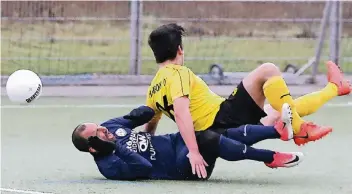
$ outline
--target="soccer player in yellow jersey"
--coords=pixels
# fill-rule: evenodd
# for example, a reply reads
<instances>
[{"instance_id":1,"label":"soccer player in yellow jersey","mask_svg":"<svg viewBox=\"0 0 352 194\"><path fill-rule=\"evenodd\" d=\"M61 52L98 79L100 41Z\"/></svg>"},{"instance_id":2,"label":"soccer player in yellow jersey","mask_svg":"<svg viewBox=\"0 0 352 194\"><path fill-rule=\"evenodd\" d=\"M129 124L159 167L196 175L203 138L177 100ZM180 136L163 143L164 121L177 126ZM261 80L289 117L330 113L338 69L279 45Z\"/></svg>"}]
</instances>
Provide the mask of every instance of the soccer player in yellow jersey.
<instances>
[{"instance_id":1,"label":"soccer player in yellow jersey","mask_svg":"<svg viewBox=\"0 0 352 194\"><path fill-rule=\"evenodd\" d=\"M146 125L146 131L153 133L155 132L158 122L163 114L175 121L189 151L189 157L193 173L197 173L199 176L206 177L206 164L199 152L194 131L198 133L208 129L215 130L220 133L226 133L225 128L237 127L241 125L250 124L258 124L263 117L267 117L264 111L264 102L267 99L273 109L280 112L283 104L288 103L292 109L292 121L294 132L294 140L297 145L301 145L313 141L320 139L332 131L331 127L322 127L309 122L304 121L299 114L312 107L304 107L306 103L323 96L320 101L309 106L313 106L318 107L334 96L350 94L350 87L335 64L328 63L329 72L329 84L317 95L313 94L305 98L296 101L292 99L290 92L284 80L278 67L271 63L264 63L248 74L227 99L221 97L213 93L202 79L197 76L188 68L184 66L184 50L182 42L182 37L184 34L184 29L180 26L176 24L167 24L159 27L150 33L148 42L154 54L156 61L159 65L159 69L151 83L147 95L147 105L156 111L155 117Z\"/></svg>"}]
</instances>

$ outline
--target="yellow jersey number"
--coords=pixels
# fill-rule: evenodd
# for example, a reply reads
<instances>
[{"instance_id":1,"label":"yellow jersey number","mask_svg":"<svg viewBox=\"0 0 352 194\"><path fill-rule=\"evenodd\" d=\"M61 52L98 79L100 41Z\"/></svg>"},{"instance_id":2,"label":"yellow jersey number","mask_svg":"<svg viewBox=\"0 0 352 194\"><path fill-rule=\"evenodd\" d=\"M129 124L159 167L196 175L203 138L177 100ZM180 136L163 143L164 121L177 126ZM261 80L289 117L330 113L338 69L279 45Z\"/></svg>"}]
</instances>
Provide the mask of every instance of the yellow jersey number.
<instances>
[{"instance_id":1,"label":"yellow jersey number","mask_svg":"<svg viewBox=\"0 0 352 194\"><path fill-rule=\"evenodd\" d=\"M158 102L156 102L156 107L161 111L165 113L165 111L168 115L170 119L171 118L174 122L175 121L174 114L171 112L174 112L173 104L171 104L169 105L167 98L167 97L165 94L163 97L163 106Z\"/></svg>"}]
</instances>

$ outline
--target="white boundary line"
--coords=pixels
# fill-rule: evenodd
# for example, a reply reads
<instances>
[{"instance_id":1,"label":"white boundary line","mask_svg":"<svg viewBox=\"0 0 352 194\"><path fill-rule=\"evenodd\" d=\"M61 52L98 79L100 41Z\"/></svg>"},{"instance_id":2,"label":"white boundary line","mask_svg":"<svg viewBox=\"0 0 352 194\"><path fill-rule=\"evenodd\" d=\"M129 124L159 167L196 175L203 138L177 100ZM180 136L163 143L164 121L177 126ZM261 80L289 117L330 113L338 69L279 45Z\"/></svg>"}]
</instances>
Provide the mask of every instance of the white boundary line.
<instances>
[{"instance_id":1,"label":"white boundary line","mask_svg":"<svg viewBox=\"0 0 352 194\"><path fill-rule=\"evenodd\" d=\"M94 104L86 104L78 105L70 104L66 104L64 105L22 105L24 106L18 105L3 105L2 104L1 109L13 109L32 108L38 109L57 108L138 108L136 107L143 105L141 104ZM323 106L326 107L352 107L352 100L351 102L343 103L329 103Z\"/></svg>"},{"instance_id":2,"label":"white boundary line","mask_svg":"<svg viewBox=\"0 0 352 194\"><path fill-rule=\"evenodd\" d=\"M345 103L330 103L332 104L329 103L324 106L329 107L352 107L352 101Z\"/></svg>"},{"instance_id":3,"label":"white boundary line","mask_svg":"<svg viewBox=\"0 0 352 194\"><path fill-rule=\"evenodd\" d=\"M12 189L0 188L0 191L4 191L11 192L19 193L34 194L54 194L52 193L44 192L40 192L34 191L24 190Z\"/></svg>"},{"instance_id":4,"label":"white boundary line","mask_svg":"<svg viewBox=\"0 0 352 194\"><path fill-rule=\"evenodd\" d=\"M24 106L18 105L2 105L1 108L4 109L12 109L31 108L44 108L42 109L49 108L138 108L136 107L143 105L141 104L95 104L97 105L91 104L87 104L77 105L71 104L68 104L64 105L22 105Z\"/></svg>"}]
</instances>

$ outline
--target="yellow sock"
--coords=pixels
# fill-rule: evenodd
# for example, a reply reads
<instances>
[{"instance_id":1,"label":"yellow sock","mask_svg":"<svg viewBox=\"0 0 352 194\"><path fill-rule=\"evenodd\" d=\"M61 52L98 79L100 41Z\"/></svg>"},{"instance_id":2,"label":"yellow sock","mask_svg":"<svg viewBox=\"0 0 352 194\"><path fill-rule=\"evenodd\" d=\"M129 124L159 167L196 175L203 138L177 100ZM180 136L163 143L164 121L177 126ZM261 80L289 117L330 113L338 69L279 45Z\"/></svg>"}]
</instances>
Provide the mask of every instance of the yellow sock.
<instances>
[{"instance_id":1,"label":"yellow sock","mask_svg":"<svg viewBox=\"0 0 352 194\"><path fill-rule=\"evenodd\" d=\"M284 80L281 76L275 76L266 81L266 82L263 87L264 94L267 99L272 107L277 111L281 112L282 106L284 103L288 103L291 106L293 118L292 121L294 131L294 135L300 132L300 127L301 125L304 121L299 115L296 110L295 104L290 94L290 92Z\"/></svg>"},{"instance_id":2,"label":"yellow sock","mask_svg":"<svg viewBox=\"0 0 352 194\"><path fill-rule=\"evenodd\" d=\"M308 94L300 97L294 100L294 105L295 103L296 110L300 117L303 117L311 114L317 111L322 106L327 102L338 95L338 89L336 85L332 83L328 83L326 87L319 91Z\"/></svg>"}]
</instances>

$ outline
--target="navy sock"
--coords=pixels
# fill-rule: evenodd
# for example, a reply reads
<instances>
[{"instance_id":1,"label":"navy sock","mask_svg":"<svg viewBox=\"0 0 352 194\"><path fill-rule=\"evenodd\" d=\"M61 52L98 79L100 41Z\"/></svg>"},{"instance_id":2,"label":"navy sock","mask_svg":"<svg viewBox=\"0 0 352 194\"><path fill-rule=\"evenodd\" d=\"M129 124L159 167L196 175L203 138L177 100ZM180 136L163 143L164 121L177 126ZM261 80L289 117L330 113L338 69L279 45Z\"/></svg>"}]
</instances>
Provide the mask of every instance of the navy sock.
<instances>
[{"instance_id":1,"label":"navy sock","mask_svg":"<svg viewBox=\"0 0 352 194\"><path fill-rule=\"evenodd\" d=\"M248 145L252 145L266 139L275 139L280 138L279 134L273 126L252 125L244 125L237 128L231 128L227 130L227 134L226 136L231 139L236 140L244 144Z\"/></svg>"},{"instance_id":2,"label":"navy sock","mask_svg":"<svg viewBox=\"0 0 352 194\"><path fill-rule=\"evenodd\" d=\"M271 163L274 159L273 158L275 152L269 150L259 149L253 148L235 140L230 139L222 135L220 138L219 153L219 157L225 160L230 161L234 161L245 160L245 159L263 162L267 163Z\"/></svg>"}]
</instances>

